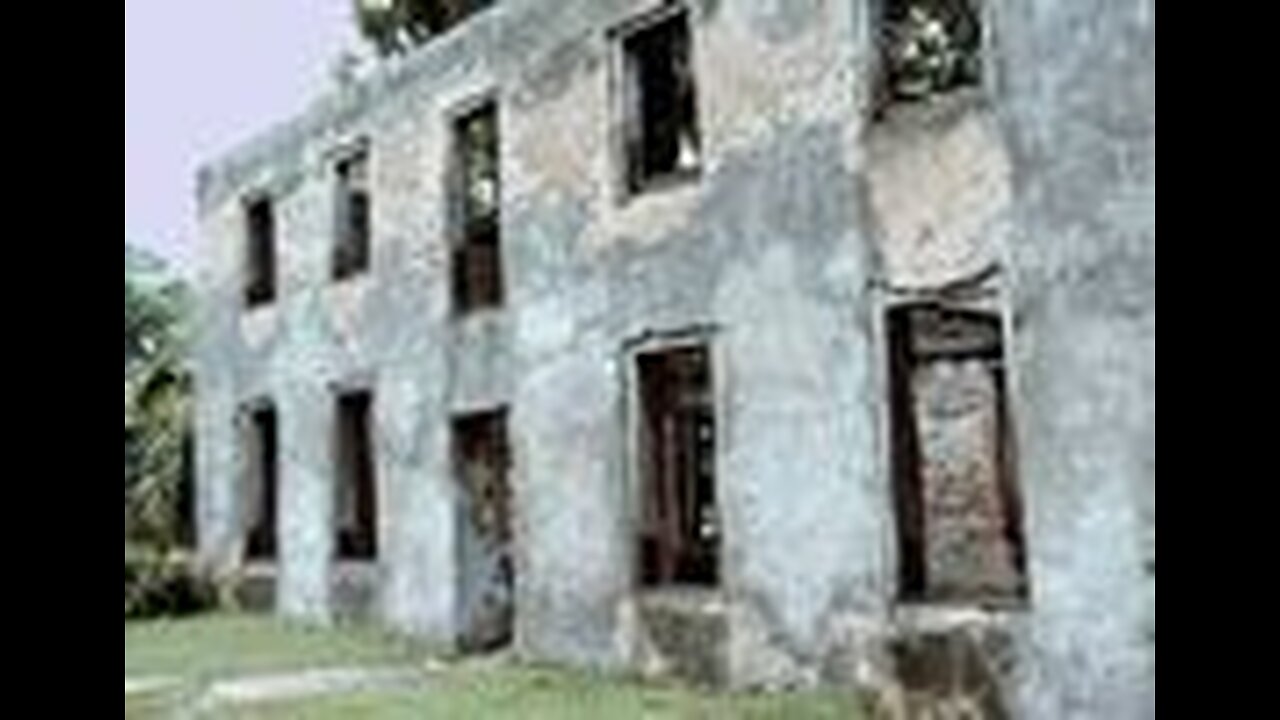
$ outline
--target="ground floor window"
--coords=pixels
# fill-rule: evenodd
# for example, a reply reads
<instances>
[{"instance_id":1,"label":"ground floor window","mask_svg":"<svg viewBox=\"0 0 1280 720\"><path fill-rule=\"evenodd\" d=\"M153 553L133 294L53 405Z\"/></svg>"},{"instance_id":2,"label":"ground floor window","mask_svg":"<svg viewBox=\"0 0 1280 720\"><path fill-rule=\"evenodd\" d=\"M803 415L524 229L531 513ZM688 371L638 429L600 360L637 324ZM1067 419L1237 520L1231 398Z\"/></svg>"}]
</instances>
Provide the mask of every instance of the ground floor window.
<instances>
[{"instance_id":1,"label":"ground floor window","mask_svg":"<svg viewBox=\"0 0 1280 720\"><path fill-rule=\"evenodd\" d=\"M245 448L245 470L244 495L247 521L246 556L250 561L272 561L277 557L278 459L278 423L275 409L269 405L261 405L247 412L243 429Z\"/></svg>"},{"instance_id":2,"label":"ground floor window","mask_svg":"<svg viewBox=\"0 0 1280 720\"><path fill-rule=\"evenodd\" d=\"M373 436L373 394L361 391L342 394L337 400L336 468L337 474L336 520L337 524L337 549L339 558L349 560L375 560L378 552L377 531L377 490L375 446Z\"/></svg>"},{"instance_id":3,"label":"ground floor window","mask_svg":"<svg viewBox=\"0 0 1280 720\"><path fill-rule=\"evenodd\" d=\"M677 585L716 586L720 581L721 526L717 506L716 469L716 420L714 411L712 366L708 347L694 346L641 354L637 361L639 392L638 444L641 487L641 518L639 544L641 583L647 588Z\"/></svg>"},{"instance_id":4,"label":"ground floor window","mask_svg":"<svg viewBox=\"0 0 1280 720\"><path fill-rule=\"evenodd\" d=\"M1015 472L1013 437L1007 400L1003 327L999 315L931 306L913 306L894 310L889 317L895 486L900 543L902 594L906 600L952 602L997 601L1023 598L1028 591L1021 497Z\"/></svg>"}]
</instances>

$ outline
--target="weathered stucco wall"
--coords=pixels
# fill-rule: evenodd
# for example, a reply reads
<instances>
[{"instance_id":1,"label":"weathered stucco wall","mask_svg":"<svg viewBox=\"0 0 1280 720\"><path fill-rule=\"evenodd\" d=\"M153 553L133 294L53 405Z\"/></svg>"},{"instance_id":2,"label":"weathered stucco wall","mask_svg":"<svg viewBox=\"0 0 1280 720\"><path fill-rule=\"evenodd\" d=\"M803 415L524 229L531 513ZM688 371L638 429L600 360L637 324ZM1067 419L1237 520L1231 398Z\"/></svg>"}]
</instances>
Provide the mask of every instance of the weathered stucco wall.
<instances>
[{"instance_id":1,"label":"weathered stucco wall","mask_svg":"<svg viewBox=\"0 0 1280 720\"><path fill-rule=\"evenodd\" d=\"M658 334L695 330L713 344L722 437L720 468L726 541L726 590L734 617L722 660L739 683L815 673L816 647L826 642L823 615L858 592L874 607L873 589L884 585L879 553L859 551L881 543L880 498L860 495L872 485L872 414L858 402L871 354L860 299L867 271L855 176L857 117L849 77L853 15L840 3L695 3L694 55L699 85L706 167L699 182L627 201L618 196L612 95L617 48L602 31L647 4L609 13L579 8L556 10L557 26L583 24L587 33L524 68L507 113L509 216L514 283L512 308L518 383L513 404L525 562L519 611L522 645L535 655L603 665L632 664L636 648L652 644L632 597L637 480L628 463L630 343ZM548 45L555 32L533 13L521 25ZM774 503L801 476L807 491ZM765 656L782 660L757 669Z\"/></svg>"},{"instance_id":2,"label":"weathered stucco wall","mask_svg":"<svg viewBox=\"0 0 1280 720\"><path fill-rule=\"evenodd\" d=\"M369 386L376 392L383 557L375 611L408 628L449 639L456 632L454 494L447 458L449 415L510 404L515 461L520 646L533 655L604 665L629 665L638 639L632 606L634 478L626 463L628 343L649 334L706 328L715 351L724 434L721 462L730 596L743 598L733 654L740 677L809 672L801 650L824 643L823 616L842 603L877 608L885 585L883 493L873 463L874 414L860 399L869 388L870 322L860 314L868 270L855 174L858 126L852 68L857 14L842 3L700 2L692 7L705 159L701 180L632 200L619 197L615 115L618 45L606 31L661 5L657 2L504 2L367 85L321 101L309 114L213 166L202 177L206 334L201 353L205 549L232 565L237 552L232 480L239 469L232 420L238 404L269 396L279 405L284 428L282 609L312 618L334 615L329 452L330 386ZM448 317L444 196L450 116L485 93L497 97L502 112L505 250L510 298L506 310L458 324ZM373 273L338 286L328 281L332 153L359 138L370 139L375 190ZM245 314L240 309L241 197L260 190L278 198L281 298L272 308ZM763 643L786 665L754 670ZM799 476L809 491L777 504Z\"/></svg>"},{"instance_id":3,"label":"weathered stucco wall","mask_svg":"<svg viewBox=\"0 0 1280 720\"><path fill-rule=\"evenodd\" d=\"M1002 95L868 128L871 4L818 0L699 0L691 5L704 159L698 180L631 199L620 196L618 144L619 45L608 30L662 5L658 0L506 0L369 80L318 102L308 113L208 167L201 175L203 336L198 349L201 544L205 556L228 570L240 564L238 408L271 398L282 422L280 611L318 621L357 611L440 641L457 640L468 613L461 574L484 563L460 563L459 490L450 472L450 417L507 406L512 445L517 588L517 649L528 657L604 667L673 668L664 653L686 629L710 655L689 664L741 686L809 685L822 681L882 684L893 673L893 637L918 631L969 632L1029 717L1131 717L1144 707L1111 671L1134 672L1147 654L1123 638L1154 621L1154 587L1116 546L1148 525L1154 573L1154 91L1148 112L1113 110L1146 101L1141 79L1084 77L1088 52L1130 69L1114 46L1144 49L1140 21L1080 38L1065 35L1075 10L993 12L1002 41L1015 32L1071 48L1062 57L1035 57L1035 41L1009 43L1009 111ZM895 524L889 466L884 311L896 303L968 281L982 285L982 303L1014 297L1018 419L1031 517L1034 602L1026 612L921 611L897 608ZM667 339L710 342L716 381L718 475L725 548L723 592L642 602L633 590L638 491L633 457L634 353ZM450 312L446 197L452 118L486 95L499 101L502 142L505 308L459 321ZM333 392L354 386L375 392L381 554L376 568L337 568L333 562ZM372 270L341 285L329 281L335 152L362 138L370 142L375 208ZM246 313L241 306L242 198L270 192L278 204L280 298L269 308ZM1116 601L1117 617L1092 625L1092 592Z\"/></svg>"},{"instance_id":4,"label":"weathered stucco wall","mask_svg":"<svg viewBox=\"0 0 1280 720\"><path fill-rule=\"evenodd\" d=\"M1155 0L1054 2L995 2L1001 33L1000 63L1004 84L1002 117L1014 149L1017 196L1011 252L1017 286L1014 294L1021 449L1028 494L1035 601L1023 707L1027 717L1078 718L1155 718L1155 591L1154 568L1155 483Z\"/></svg>"},{"instance_id":5,"label":"weathered stucco wall","mask_svg":"<svg viewBox=\"0 0 1280 720\"><path fill-rule=\"evenodd\" d=\"M979 90L964 90L932 102L895 108L867 133L866 182L882 279L893 291L908 293L940 288L981 277L1003 268L1002 255L1007 239L1012 183L1009 153L986 92Z\"/></svg>"}]
</instances>

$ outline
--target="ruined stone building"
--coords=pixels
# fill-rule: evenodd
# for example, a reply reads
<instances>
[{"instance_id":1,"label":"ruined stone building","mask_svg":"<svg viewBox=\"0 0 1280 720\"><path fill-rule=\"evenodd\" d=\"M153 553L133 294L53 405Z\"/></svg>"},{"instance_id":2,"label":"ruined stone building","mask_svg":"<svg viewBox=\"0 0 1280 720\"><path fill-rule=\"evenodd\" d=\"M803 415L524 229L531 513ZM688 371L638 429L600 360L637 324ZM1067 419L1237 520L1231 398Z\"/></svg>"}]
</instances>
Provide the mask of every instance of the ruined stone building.
<instances>
[{"instance_id":1,"label":"ruined stone building","mask_svg":"<svg viewBox=\"0 0 1280 720\"><path fill-rule=\"evenodd\" d=\"M941 686L972 699L994 717L1139 720L1155 713L1155 0L498 0L455 17L428 42L319 100L301 116L207 166L200 175L202 338L198 348L199 528L201 555L287 616L320 622L361 617L472 652L509 647L520 657L578 666L670 674L742 688Z\"/></svg>"}]
</instances>

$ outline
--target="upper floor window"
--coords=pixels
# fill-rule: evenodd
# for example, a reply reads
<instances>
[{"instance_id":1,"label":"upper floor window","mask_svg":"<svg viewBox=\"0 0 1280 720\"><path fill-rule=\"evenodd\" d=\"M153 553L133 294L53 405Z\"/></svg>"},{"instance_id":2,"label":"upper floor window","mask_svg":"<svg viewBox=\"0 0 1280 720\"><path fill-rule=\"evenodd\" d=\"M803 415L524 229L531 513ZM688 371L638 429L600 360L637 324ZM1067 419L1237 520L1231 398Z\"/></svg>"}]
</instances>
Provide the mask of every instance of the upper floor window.
<instances>
[{"instance_id":1,"label":"upper floor window","mask_svg":"<svg viewBox=\"0 0 1280 720\"><path fill-rule=\"evenodd\" d=\"M881 0L880 39L882 73L881 82L882 104L914 101L981 83L983 31L977 0Z\"/></svg>"},{"instance_id":2,"label":"upper floor window","mask_svg":"<svg viewBox=\"0 0 1280 720\"><path fill-rule=\"evenodd\" d=\"M494 4L494 0L358 0L357 17L361 34L375 46L382 55L389 55L405 52L446 32L472 15Z\"/></svg>"},{"instance_id":3,"label":"upper floor window","mask_svg":"<svg viewBox=\"0 0 1280 720\"><path fill-rule=\"evenodd\" d=\"M416 40L444 33L470 16L492 5L495 0L417 0L405 3L411 19L409 25L411 32L417 34Z\"/></svg>"},{"instance_id":4,"label":"upper floor window","mask_svg":"<svg viewBox=\"0 0 1280 720\"><path fill-rule=\"evenodd\" d=\"M455 151L455 180L452 184L453 248L453 289L455 310L459 315L486 308L499 307L503 301L501 245L501 189L499 115L496 103L488 102L455 121L453 130Z\"/></svg>"},{"instance_id":5,"label":"upper floor window","mask_svg":"<svg viewBox=\"0 0 1280 720\"><path fill-rule=\"evenodd\" d=\"M689 12L678 9L668 10L622 38L623 58L623 118L627 191L632 194L641 193L665 182L696 175L701 165L701 139L698 116L697 91L694 72Z\"/></svg>"},{"instance_id":6,"label":"upper floor window","mask_svg":"<svg viewBox=\"0 0 1280 720\"><path fill-rule=\"evenodd\" d=\"M333 257L333 275L336 280L342 280L368 271L370 263L372 226L372 204L369 173L369 152L363 147L340 160L336 167L335 231Z\"/></svg>"},{"instance_id":7,"label":"upper floor window","mask_svg":"<svg viewBox=\"0 0 1280 720\"><path fill-rule=\"evenodd\" d=\"M268 304L276 299L276 224L274 203L268 198L262 197L249 200L244 207L245 238L244 261L244 298L246 306L252 308Z\"/></svg>"}]
</instances>

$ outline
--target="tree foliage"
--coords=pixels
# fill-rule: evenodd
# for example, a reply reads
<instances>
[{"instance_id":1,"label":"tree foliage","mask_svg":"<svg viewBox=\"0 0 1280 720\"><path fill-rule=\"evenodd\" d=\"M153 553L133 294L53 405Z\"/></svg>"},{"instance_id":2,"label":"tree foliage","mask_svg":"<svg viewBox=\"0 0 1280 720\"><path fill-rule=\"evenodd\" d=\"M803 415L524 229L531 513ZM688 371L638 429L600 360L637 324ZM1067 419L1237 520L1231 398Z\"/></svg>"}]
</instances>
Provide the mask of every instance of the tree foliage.
<instances>
[{"instance_id":1,"label":"tree foliage","mask_svg":"<svg viewBox=\"0 0 1280 720\"><path fill-rule=\"evenodd\" d=\"M152 272L141 272L126 250L125 292L126 305L125 348L125 514L126 539L164 546L172 545L181 539L184 474L188 472L187 452L191 422L191 380L186 360L186 318L188 302L185 286Z\"/></svg>"},{"instance_id":2,"label":"tree foliage","mask_svg":"<svg viewBox=\"0 0 1280 720\"><path fill-rule=\"evenodd\" d=\"M981 25L973 0L899 0L888 5L884 39L890 93L900 99L918 99L977 82L981 72Z\"/></svg>"}]
</instances>

